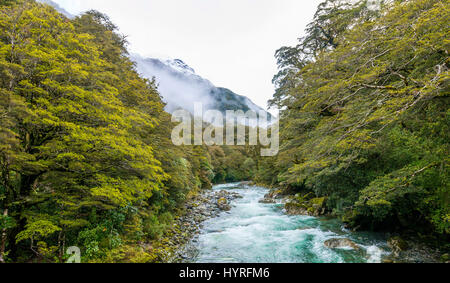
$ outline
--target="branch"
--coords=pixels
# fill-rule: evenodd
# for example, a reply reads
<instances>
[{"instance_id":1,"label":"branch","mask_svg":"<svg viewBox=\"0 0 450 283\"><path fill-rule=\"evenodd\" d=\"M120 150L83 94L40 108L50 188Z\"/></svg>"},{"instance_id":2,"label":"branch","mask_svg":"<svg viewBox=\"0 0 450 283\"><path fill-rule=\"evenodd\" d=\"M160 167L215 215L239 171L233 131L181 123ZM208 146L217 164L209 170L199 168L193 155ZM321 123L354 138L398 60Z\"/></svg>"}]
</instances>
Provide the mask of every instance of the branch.
<instances>
[{"instance_id":1,"label":"branch","mask_svg":"<svg viewBox=\"0 0 450 283\"><path fill-rule=\"evenodd\" d=\"M357 86L362 86L367 88L374 89L391 90L397 89L395 87L391 86L381 86L366 84L362 83L364 84L360 84Z\"/></svg>"}]
</instances>

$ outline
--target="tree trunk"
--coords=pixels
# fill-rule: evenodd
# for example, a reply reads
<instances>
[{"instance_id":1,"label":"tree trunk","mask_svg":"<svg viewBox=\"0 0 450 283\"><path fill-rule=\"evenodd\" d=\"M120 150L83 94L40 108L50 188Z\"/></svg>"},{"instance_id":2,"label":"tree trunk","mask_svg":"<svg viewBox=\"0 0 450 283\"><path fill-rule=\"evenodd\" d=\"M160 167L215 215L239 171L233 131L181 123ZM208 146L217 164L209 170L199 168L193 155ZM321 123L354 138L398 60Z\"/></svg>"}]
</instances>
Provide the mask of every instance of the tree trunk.
<instances>
[{"instance_id":1,"label":"tree trunk","mask_svg":"<svg viewBox=\"0 0 450 283\"><path fill-rule=\"evenodd\" d=\"M0 246L0 263L4 263L5 261L4 257L6 245L7 238L6 227L2 229L1 241ZM5 209L3 213L3 216L6 217L8 216L8 209Z\"/></svg>"},{"instance_id":2,"label":"tree trunk","mask_svg":"<svg viewBox=\"0 0 450 283\"><path fill-rule=\"evenodd\" d=\"M59 263L63 263L63 259L65 248L65 235L64 230L61 230L59 233L58 238L58 242L59 252L58 256L59 260Z\"/></svg>"}]
</instances>

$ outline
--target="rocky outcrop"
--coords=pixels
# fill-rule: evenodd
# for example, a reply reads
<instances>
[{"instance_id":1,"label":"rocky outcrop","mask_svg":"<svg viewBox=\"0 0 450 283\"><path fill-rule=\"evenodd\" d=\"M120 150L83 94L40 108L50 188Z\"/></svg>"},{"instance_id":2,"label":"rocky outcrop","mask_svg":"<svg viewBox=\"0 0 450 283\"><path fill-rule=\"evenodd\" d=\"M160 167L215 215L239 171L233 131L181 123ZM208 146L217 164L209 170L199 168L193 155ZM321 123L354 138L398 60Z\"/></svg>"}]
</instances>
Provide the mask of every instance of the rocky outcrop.
<instances>
[{"instance_id":1,"label":"rocky outcrop","mask_svg":"<svg viewBox=\"0 0 450 283\"><path fill-rule=\"evenodd\" d=\"M286 196L283 192L283 190L278 189L276 190L272 190L267 194L265 195L265 199L280 199L285 197Z\"/></svg>"},{"instance_id":2,"label":"rocky outcrop","mask_svg":"<svg viewBox=\"0 0 450 283\"><path fill-rule=\"evenodd\" d=\"M304 195L298 194L294 196L291 195L287 192L280 189L272 189L269 193L265 195L263 199L259 201L260 203L271 204L279 202L285 203L285 210L288 215L296 215L321 216L327 214L326 203L327 199L326 197L314 198L310 198L308 194Z\"/></svg>"},{"instance_id":3,"label":"rocky outcrop","mask_svg":"<svg viewBox=\"0 0 450 283\"><path fill-rule=\"evenodd\" d=\"M221 198L217 200L217 205L219 209L223 211L227 211L231 210L231 206L228 202L228 200L224 197Z\"/></svg>"},{"instance_id":4,"label":"rocky outcrop","mask_svg":"<svg viewBox=\"0 0 450 283\"><path fill-rule=\"evenodd\" d=\"M259 203L268 204L273 204L277 202L273 199L269 198L263 198L265 199L261 199L259 202Z\"/></svg>"},{"instance_id":5,"label":"rocky outcrop","mask_svg":"<svg viewBox=\"0 0 450 283\"><path fill-rule=\"evenodd\" d=\"M353 249L355 250L359 250L361 249L357 244L350 240L346 238L333 238L335 239L330 239L324 242L324 245L328 248L334 249L337 248L344 248L348 247Z\"/></svg>"},{"instance_id":6,"label":"rocky outcrop","mask_svg":"<svg viewBox=\"0 0 450 283\"><path fill-rule=\"evenodd\" d=\"M402 251L404 251L408 250L409 246L407 242L400 237L396 236L395 237L391 237L388 241L388 245L391 249L394 254L394 255L398 256Z\"/></svg>"},{"instance_id":7,"label":"rocky outcrop","mask_svg":"<svg viewBox=\"0 0 450 283\"><path fill-rule=\"evenodd\" d=\"M448 258L444 257L441 250L429 246L425 243L420 238L412 237L405 236L405 238L398 236L394 236L388 239L387 243L392 252L392 253L383 260L383 262L388 263L392 262L393 263L444 263L448 261Z\"/></svg>"},{"instance_id":8,"label":"rocky outcrop","mask_svg":"<svg viewBox=\"0 0 450 283\"><path fill-rule=\"evenodd\" d=\"M315 198L308 200L299 200L294 198L285 204L286 213L290 215L300 215L317 216L326 215L326 198L322 197L323 198Z\"/></svg>"}]
</instances>

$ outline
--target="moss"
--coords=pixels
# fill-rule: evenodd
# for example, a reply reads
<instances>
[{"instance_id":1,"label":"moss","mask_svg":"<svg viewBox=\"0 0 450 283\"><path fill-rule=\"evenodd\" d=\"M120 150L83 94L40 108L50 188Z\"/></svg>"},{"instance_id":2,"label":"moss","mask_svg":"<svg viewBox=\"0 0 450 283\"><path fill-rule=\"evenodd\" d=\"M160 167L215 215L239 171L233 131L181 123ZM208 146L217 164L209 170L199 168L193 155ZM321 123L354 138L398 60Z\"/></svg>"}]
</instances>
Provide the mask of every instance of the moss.
<instances>
[{"instance_id":1,"label":"moss","mask_svg":"<svg viewBox=\"0 0 450 283\"><path fill-rule=\"evenodd\" d=\"M314 198L310 200L310 203L313 205L320 207L324 207L325 203L326 203L327 199L326 197L321 197L319 198Z\"/></svg>"},{"instance_id":2,"label":"moss","mask_svg":"<svg viewBox=\"0 0 450 283\"><path fill-rule=\"evenodd\" d=\"M358 213L354 210L346 210L344 213L340 214L340 217L341 221L348 225L350 227L355 227L357 222L356 220L358 216Z\"/></svg>"}]
</instances>

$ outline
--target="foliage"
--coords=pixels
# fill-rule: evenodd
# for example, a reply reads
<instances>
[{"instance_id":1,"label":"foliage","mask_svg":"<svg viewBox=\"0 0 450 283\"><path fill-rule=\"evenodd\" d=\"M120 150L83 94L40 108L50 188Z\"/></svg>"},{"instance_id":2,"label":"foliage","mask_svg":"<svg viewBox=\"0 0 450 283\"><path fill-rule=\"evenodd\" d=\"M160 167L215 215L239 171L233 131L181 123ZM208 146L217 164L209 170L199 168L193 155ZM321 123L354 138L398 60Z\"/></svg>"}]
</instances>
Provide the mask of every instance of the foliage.
<instances>
[{"instance_id":1,"label":"foliage","mask_svg":"<svg viewBox=\"0 0 450 283\"><path fill-rule=\"evenodd\" d=\"M450 212L448 174L449 134L449 25L450 6L448 2L430 0L382 1L379 6L370 5L369 1L349 1L327 0L320 5L313 21L296 47L283 47L276 54L281 71L273 78L277 89L271 104L281 108L281 150L276 160L263 162L265 170L260 170L258 179L298 192L313 192L318 196L328 198L327 205L334 213L345 216L350 224L364 228L393 230L412 228L425 232L448 233L450 227L448 216Z\"/></svg>"},{"instance_id":2,"label":"foliage","mask_svg":"<svg viewBox=\"0 0 450 283\"><path fill-rule=\"evenodd\" d=\"M249 180L281 187L317 208L325 203L329 211L341 216L354 227L391 230L412 228L419 232L447 235L450 231L449 172L449 23L450 7L446 1L428 0L381 1L375 7L367 1L326 0L320 5L313 21L296 47L282 47L276 55L281 71L273 78L277 89L271 104L281 108L281 147L279 156L260 158L260 146L173 146L170 135L174 126L154 82L141 78L127 55L126 41L106 15L92 10L70 21L47 5L30 0L0 2L0 225L1 233L0 260L17 261L64 262L65 248L77 244L82 250L83 262L162 262L170 252L164 240L178 214L183 213L184 203L202 189L208 189L215 183Z\"/></svg>"},{"instance_id":3,"label":"foliage","mask_svg":"<svg viewBox=\"0 0 450 283\"><path fill-rule=\"evenodd\" d=\"M5 246L0 252L0 258L6 254L12 261L27 261L36 257L40 260L62 262L66 246L80 245L85 260L94 261L113 257L109 250L121 250L123 246L146 240L156 240L164 234L188 196L203 188L210 188L215 174L210 154L205 146L175 148L170 139L170 133L175 125L171 122L154 82L141 78L127 55L127 42L107 16L95 11L90 11L70 21L47 5L26 0L1 2L0 13L0 193L1 224L7 236Z\"/></svg>"},{"instance_id":4,"label":"foliage","mask_svg":"<svg viewBox=\"0 0 450 283\"><path fill-rule=\"evenodd\" d=\"M16 242L18 242L29 239L38 238L43 238L47 237L60 230L62 229L58 227L51 222L46 220L39 220L37 221L32 222L28 223L25 227L25 230L21 231L16 237Z\"/></svg>"}]
</instances>

